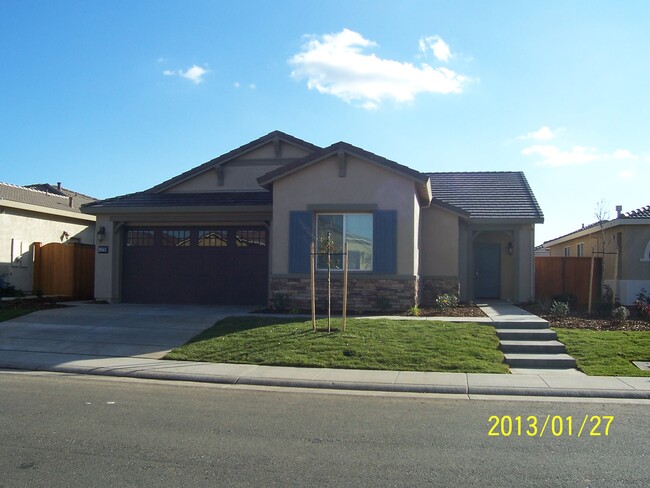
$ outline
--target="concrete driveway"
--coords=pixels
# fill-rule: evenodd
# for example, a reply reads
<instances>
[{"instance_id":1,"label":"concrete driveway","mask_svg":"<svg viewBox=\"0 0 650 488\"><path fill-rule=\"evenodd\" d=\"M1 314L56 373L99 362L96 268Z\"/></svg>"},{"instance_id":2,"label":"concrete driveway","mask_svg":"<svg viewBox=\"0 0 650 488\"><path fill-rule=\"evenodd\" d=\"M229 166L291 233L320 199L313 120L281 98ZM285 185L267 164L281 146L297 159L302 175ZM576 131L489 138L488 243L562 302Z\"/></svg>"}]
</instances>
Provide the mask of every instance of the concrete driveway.
<instances>
[{"instance_id":1,"label":"concrete driveway","mask_svg":"<svg viewBox=\"0 0 650 488\"><path fill-rule=\"evenodd\" d=\"M36 355L70 357L76 356L131 357L158 359L174 348L181 345L219 320L228 316L247 313L250 309L238 307L113 304L98 304L76 303L70 307L40 311L8 321L0 322L0 356L11 357Z\"/></svg>"}]
</instances>

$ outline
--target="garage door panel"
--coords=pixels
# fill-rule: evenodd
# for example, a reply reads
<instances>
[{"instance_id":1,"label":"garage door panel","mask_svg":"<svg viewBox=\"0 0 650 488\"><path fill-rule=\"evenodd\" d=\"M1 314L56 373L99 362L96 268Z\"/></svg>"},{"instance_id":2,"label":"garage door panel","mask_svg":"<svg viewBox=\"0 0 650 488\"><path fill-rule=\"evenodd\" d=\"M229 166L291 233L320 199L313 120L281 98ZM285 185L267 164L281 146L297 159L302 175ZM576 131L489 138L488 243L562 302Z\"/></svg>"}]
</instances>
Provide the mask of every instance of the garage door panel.
<instances>
[{"instance_id":1,"label":"garage door panel","mask_svg":"<svg viewBox=\"0 0 650 488\"><path fill-rule=\"evenodd\" d=\"M123 300L128 302L149 303L231 304L236 305L265 304L267 299L268 267L268 248L266 244L267 234L263 227L240 229L230 228L207 230L198 227L181 229L126 229L123 258ZM149 237L153 230L155 239Z\"/></svg>"}]
</instances>

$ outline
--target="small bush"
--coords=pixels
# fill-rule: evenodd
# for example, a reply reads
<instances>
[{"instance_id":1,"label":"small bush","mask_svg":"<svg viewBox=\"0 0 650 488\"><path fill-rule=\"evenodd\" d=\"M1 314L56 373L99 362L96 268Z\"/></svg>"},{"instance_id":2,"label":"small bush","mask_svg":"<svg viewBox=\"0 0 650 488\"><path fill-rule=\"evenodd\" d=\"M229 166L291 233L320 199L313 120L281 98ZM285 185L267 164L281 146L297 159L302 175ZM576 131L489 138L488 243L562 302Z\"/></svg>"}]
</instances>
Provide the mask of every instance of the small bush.
<instances>
[{"instance_id":1,"label":"small bush","mask_svg":"<svg viewBox=\"0 0 650 488\"><path fill-rule=\"evenodd\" d=\"M459 306L458 305L459 301L457 296L449 294L444 294L438 296L435 300L436 307L445 310Z\"/></svg>"},{"instance_id":2,"label":"small bush","mask_svg":"<svg viewBox=\"0 0 650 488\"><path fill-rule=\"evenodd\" d=\"M413 305L415 306L410 307L408 311L408 315L417 317L421 315L421 310L418 305Z\"/></svg>"},{"instance_id":3,"label":"small bush","mask_svg":"<svg viewBox=\"0 0 650 488\"><path fill-rule=\"evenodd\" d=\"M637 317L644 319L650 319L650 296L644 287L642 288L636 297L634 304L635 313Z\"/></svg>"},{"instance_id":4,"label":"small bush","mask_svg":"<svg viewBox=\"0 0 650 488\"><path fill-rule=\"evenodd\" d=\"M564 317L568 316L570 310L569 308L569 304L565 302L553 301L549 309L550 315L557 318Z\"/></svg>"},{"instance_id":5,"label":"small bush","mask_svg":"<svg viewBox=\"0 0 650 488\"><path fill-rule=\"evenodd\" d=\"M612 311L612 317L614 322L617 323L623 323L629 317L630 313L627 307L623 306L619 306Z\"/></svg>"}]
</instances>

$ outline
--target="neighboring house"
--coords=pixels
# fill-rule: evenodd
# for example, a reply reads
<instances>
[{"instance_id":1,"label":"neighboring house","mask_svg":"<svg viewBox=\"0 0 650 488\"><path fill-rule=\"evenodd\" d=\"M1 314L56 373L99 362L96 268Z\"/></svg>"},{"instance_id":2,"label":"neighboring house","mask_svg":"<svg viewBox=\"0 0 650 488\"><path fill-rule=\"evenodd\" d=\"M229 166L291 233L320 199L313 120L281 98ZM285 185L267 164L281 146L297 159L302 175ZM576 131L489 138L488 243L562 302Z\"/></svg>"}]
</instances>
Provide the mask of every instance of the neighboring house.
<instances>
[{"instance_id":1,"label":"neighboring house","mask_svg":"<svg viewBox=\"0 0 650 488\"><path fill-rule=\"evenodd\" d=\"M310 243L321 246L329 233L338 252L349 245L349 308L357 310L387 308L403 310L415 304L429 304L441 293L458 294L463 301L491 297L525 302L534 296L533 258L534 224L543 222L543 215L522 172L448 173L422 173L341 141L324 149L277 130L143 192L120 196L86 205L82 211L97 216L97 228L106 238L96 257L95 298L115 302L261 304L283 297L293 309L310 307ZM327 264L321 256L317 261L319 283ZM334 272L334 287L340 290L341 272ZM334 264L340 266L340 258L335 257Z\"/></svg>"},{"instance_id":2,"label":"neighboring house","mask_svg":"<svg viewBox=\"0 0 650 488\"><path fill-rule=\"evenodd\" d=\"M549 250L551 256L581 256L590 257L595 252L596 256L603 257L603 284L610 286L622 304L631 305L643 287L650 292L650 205L624 214L619 205L615 219L592 224L566 235L545 242L543 246Z\"/></svg>"},{"instance_id":3,"label":"neighboring house","mask_svg":"<svg viewBox=\"0 0 650 488\"><path fill-rule=\"evenodd\" d=\"M33 243L38 242L45 244L55 242L59 243L74 242L94 244L94 216L80 213L80 205L94 201L92 198L61 187L60 183L56 186L45 184L22 186L0 183L0 273L9 284L26 293L32 292L33 278Z\"/></svg>"}]
</instances>

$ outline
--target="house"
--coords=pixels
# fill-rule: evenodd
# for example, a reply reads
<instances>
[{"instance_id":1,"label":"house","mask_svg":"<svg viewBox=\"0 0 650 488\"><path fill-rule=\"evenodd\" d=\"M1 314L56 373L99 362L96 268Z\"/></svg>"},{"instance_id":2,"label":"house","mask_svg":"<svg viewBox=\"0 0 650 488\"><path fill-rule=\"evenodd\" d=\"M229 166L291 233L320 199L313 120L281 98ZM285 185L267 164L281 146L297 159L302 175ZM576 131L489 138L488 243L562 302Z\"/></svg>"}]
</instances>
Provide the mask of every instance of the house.
<instances>
[{"instance_id":1,"label":"house","mask_svg":"<svg viewBox=\"0 0 650 488\"><path fill-rule=\"evenodd\" d=\"M39 242L43 244L52 243L76 242L90 244L94 244L94 216L81 213L80 206L95 200L90 197L61 187L60 182L55 186L48 184L38 184L26 186L19 186L0 182L0 274L7 283L26 293L32 293L34 266L34 243Z\"/></svg>"},{"instance_id":2,"label":"house","mask_svg":"<svg viewBox=\"0 0 650 488\"><path fill-rule=\"evenodd\" d=\"M315 241L319 252L327 238L340 253L347 242L349 249L349 307L354 310L405 309L417 303L427 304L443 293L458 294L463 301L491 297L523 302L534 297L533 258L534 224L543 222L543 215L522 172L422 173L342 141L322 148L277 130L149 189L88 204L82 212L97 216L97 227L105 239L96 256L95 298L115 302L262 304L282 298L292 308L307 309L310 302L310 244ZM320 283L326 264L321 256L317 259L317 279ZM333 286L339 288L343 273L334 271ZM334 259L334 267L340 267L340 257Z\"/></svg>"},{"instance_id":3,"label":"house","mask_svg":"<svg viewBox=\"0 0 650 488\"><path fill-rule=\"evenodd\" d=\"M624 214L621 206L617 206L617 218L592 224L563 236L545 242L543 246L549 250L551 256L581 256L590 257L594 255L603 258L603 285L609 286L622 304L631 305L643 287L650 292L650 205Z\"/></svg>"}]
</instances>

